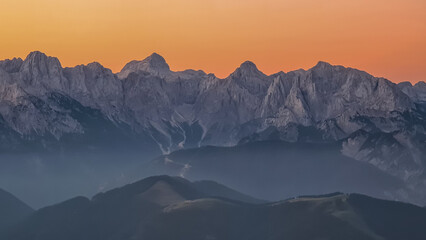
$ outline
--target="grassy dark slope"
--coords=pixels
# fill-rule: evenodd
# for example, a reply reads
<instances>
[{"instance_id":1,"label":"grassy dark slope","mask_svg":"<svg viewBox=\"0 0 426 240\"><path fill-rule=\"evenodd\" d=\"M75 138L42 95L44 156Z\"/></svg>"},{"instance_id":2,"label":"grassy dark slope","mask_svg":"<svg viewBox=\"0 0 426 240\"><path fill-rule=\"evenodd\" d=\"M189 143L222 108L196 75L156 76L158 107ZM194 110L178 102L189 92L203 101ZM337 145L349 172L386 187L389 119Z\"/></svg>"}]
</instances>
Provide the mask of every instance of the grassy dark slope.
<instances>
[{"instance_id":1,"label":"grassy dark slope","mask_svg":"<svg viewBox=\"0 0 426 240\"><path fill-rule=\"evenodd\" d=\"M251 204L225 198L224 196L210 197L199 183L195 184L178 177L159 176L150 178L104 193L96 195L92 200L80 197L37 211L24 223L11 228L5 239L12 240L66 240L70 239L89 240L117 240L148 239L163 240L176 239L197 240L201 239L234 240L268 239L272 240L287 239L293 240L324 239L334 240L347 239L360 240L397 239L424 240L426 236L426 209L404 203L379 200L362 195L337 193L328 195L299 197L280 202L263 204Z\"/></svg>"},{"instance_id":2,"label":"grassy dark slope","mask_svg":"<svg viewBox=\"0 0 426 240\"><path fill-rule=\"evenodd\" d=\"M30 207L17 198L11 194L1 189L0 190L0 232L8 228L29 216L34 210Z\"/></svg>"},{"instance_id":3,"label":"grassy dark slope","mask_svg":"<svg viewBox=\"0 0 426 240\"><path fill-rule=\"evenodd\" d=\"M267 202L265 200L257 199L245 194L236 191L223 185L213 181L203 180L202 181L198 181L194 182L195 187L200 191L205 193L206 195L214 197L218 197L236 200L238 201L250 203L263 203Z\"/></svg>"},{"instance_id":4,"label":"grassy dark slope","mask_svg":"<svg viewBox=\"0 0 426 240\"><path fill-rule=\"evenodd\" d=\"M77 197L56 205L44 208L38 211L29 218L27 222L10 229L8 239L59 239L63 240L70 239L90 240L103 239L127 239L131 236L140 234L139 229L149 228L150 223L157 218L165 206L181 201L205 198L212 196L222 199L233 198L238 201L242 198L251 201L260 201L213 182L205 183L192 183L182 178L165 176L160 176L148 178L104 193L97 194L90 200L84 197Z\"/></svg>"},{"instance_id":5,"label":"grassy dark slope","mask_svg":"<svg viewBox=\"0 0 426 240\"><path fill-rule=\"evenodd\" d=\"M425 231L426 227L426 216L425 218L426 209L422 209L416 206L404 203L384 200L377 200L370 197L358 194L352 194L348 201L353 207L355 212L364 219L370 228L380 235L389 240L406 239L426 239ZM410 231L407 233L407 228Z\"/></svg>"}]
</instances>

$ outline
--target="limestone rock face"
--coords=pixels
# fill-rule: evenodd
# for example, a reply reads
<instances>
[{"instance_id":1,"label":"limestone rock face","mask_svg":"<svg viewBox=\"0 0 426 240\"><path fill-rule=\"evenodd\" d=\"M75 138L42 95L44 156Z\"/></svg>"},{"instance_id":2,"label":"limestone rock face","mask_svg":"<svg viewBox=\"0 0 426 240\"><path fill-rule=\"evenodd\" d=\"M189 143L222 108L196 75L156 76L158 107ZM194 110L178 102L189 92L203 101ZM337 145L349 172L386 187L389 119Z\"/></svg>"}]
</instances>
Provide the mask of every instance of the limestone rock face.
<instances>
[{"instance_id":1,"label":"limestone rock face","mask_svg":"<svg viewBox=\"0 0 426 240\"><path fill-rule=\"evenodd\" d=\"M18 74L20 75L18 80L23 88L28 91L32 94L37 95L41 95L48 91L65 91L69 90L69 81L63 76L62 71L62 67L58 59L53 57L49 57L44 54L40 52L31 52L27 57L22 64Z\"/></svg>"},{"instance_id":2,"label":"limestone rock face","mask_svg":"<svg viewBox=\"0 0 426 240\"><path fill-rule=\"evenodd\" d=\"M170 68L163 57L155 53L152 54L152 55L145 59L141 61L132 61L125 65L121 72L117 74L120 79L126 78L130 73L137 73L144 72L149 73L156 76L162 76L166 75L170 72Z\"/></svg>"},{"instance_id":3,"label":"limestone rock face","mask_svg":"<svg viewBox=\"0 0 426 240\"><path fill-rule=\"evenodd\" d=\"M403 92L416 102L426 102L426 83L422 81L420 81L413 86L410 82L403 82L398 84L398 86L401 90Z\"/></svg>"},{"instance_id":4,"label":"limestone rock face","mask_svg":"<svg viewBox=\"0 0 426 240\"><path fill-rule=\"evenodd\" d=\"M110 117L114 117L120 119L124 105L124 96L122 83L117 79L110 69L107 69L98 63L94 62L87 65L80 65L73 68L66 68L63 70L65 78L69 79L69 95L83 104L83 105L92 107L103 111L103 113Z\"/></svg>"},{"instance_id":5,"label":"limestone rock face","mask_svg":"<svg viewBox=\"0 0 426 240\"><path fill-rule=\"evenodd\" d=\"M254 63L246 61L227 78L221 79L201 71L188 70L180 72L172 72L163 57L155 53L141 61L133 61L127 64L120 73L115 74L98 63L77 66L73 68L62 68L59 60L39 52L33 52L23 61L19 59L0 61L1 114L11 126L21 134L32 134L33 129L40 133L52 132L44 118L41 109L30 98L46 102L47 96L53 93L61 94L74 100L83 105L100 111L108 119L117 124L125 124L135 131L148 133L161 142L167 139L167 143L161 143L169 152L177 147L175 141L182 143L188 129L183 129L196 123L202 134L196 134L198 144L231 145L238 143L241 139L263 131L268 128L286 128L291 125L311 126L321 131L324 139L340 140L367 126L387 132L400 130L405 125L394 118L395 112L401 113L410 112L416 109L416 103L422 101L424 86L420 83L414 86L396 85L384 79L377 78L358 70L320 62L310 70L299 70L287 73L282 72L268 76L259 71ZM55 121L58 126L56 132L69 132L68 125ZM52 115L61 111L61 106L52 107ZM77 121L72 128L77 132L82 132ZM356 121L362 118L366 118L374 123L369 124L365 121ZM38 118L27 122L23 116ZM20 111L14 111L18 106ZM67 123L73 122L70 118Z\"/></svg>"},{"instance_id":6,"label":"limestone rock face","mask_svg":"<svg viewBox=\"0 0 426 240\"><path fill-rule=\"evenodd\" d=\"M61 143L69 136L100 140L110 133L122 133L134 142L142 136L144 141L153 143L160 151L167 152L182 148L209 145L227 146L249 141L277 139L288 141L331 141L342 143L342 151L345 155L374 165L380 169L413 184L423 178L426 161L425 147L426 111L426 84L421 82L413 86L408 83L395 84L385 79L374 77L363 71L321 62L309 70L299 70L286 73L281 72L268 76L264 74L252 62L246 61L228 77L221 79L202 71L189 70L178 72L171 71L164 58L155 53L144 60L130 62L117 74L97 63L63 69L58 59L39 52L32 52L25 60L16 59L0 61L0 120L2 145L13 135L17 145L21 144L20 140L37 141L41 138L48 142L53 141ZM101 138L92 138L94 130Z\"/></svg>"}]
</instances>

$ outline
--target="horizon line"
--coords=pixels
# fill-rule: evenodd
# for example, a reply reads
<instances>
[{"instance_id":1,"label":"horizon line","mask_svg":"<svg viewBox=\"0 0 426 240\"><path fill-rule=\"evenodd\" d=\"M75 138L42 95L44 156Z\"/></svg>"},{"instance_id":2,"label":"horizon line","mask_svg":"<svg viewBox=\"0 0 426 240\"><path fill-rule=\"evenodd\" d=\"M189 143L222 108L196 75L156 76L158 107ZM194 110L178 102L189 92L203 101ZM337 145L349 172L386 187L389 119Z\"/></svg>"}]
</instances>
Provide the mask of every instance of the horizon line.
<instances>
[{"instance_id":1,"label":"horizon line","mask_svg":"<svg viewBox=\"0 0 426 240\"><path fill-rule=\"evenodd\" d=\"M250 63L254 64L255 68L263 74L269 77L277 74L282 73L286 74L297 71L308 71L322 63L324 63L334 67L342 67L348 69L352 69L366 73L376 78L380 78L385 79L395 84L408 83L413 86L419 83L426 83L426 80L419 80L414 83L408 80L397 82L391 80L385 77L376 76L364 70L343 65L339 64L333 64L329 62L321 60L316 61L317 63L313 66L307 69L303 68L294 69L286 72L282 70L269 74L267 74L260 70L254 62L250 60L245 60L233 71L226 75L226 77L218 77L215 73L211 72L207 72L202 69L194 69L190 68L182 70L172 70L171 67L168 71L176 73L188 71L201 71L207 75L211 74L218 79L224 79L228 78L245 63ZM134 59L124 64L124 66L117 72L115 72L110 68L104 65L99 61L92 61L88 63L84 64L84 63L71 66L63 66L61 61L58 57L49 55L42 51L38 50L34 50L29 52L24 59L20 57L16 57L3 59L0 59L0 62L9 60L18 59L25 61L31 54L35 53L39 53L47 57L54 58L58 60L62 68L74 68L80 66L87 66L94 63L101 65L102 67L111 71L115 75L116 75L123 71L126 65L134 61L139 62L146 60L150 57L156 55L162 58L169 67L170 67L165 58L162 55L155 51L146 57L142 59Z\"/></svg>"}]
</instances>

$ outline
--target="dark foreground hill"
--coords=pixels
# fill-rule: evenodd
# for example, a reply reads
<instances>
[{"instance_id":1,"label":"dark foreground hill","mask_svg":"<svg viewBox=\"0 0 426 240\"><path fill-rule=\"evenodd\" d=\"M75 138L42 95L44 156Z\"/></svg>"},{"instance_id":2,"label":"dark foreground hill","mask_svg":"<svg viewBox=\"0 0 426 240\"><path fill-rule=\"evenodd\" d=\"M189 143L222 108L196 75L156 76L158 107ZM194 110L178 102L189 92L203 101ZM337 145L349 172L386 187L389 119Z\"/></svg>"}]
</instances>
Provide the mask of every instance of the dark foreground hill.
<instances>
[{"instance_id":1,"label":"dark foreground hill","mask_svg":"<svg viewBox=\"0 0 426 240\"><path fill-rule=\"evenodd\" d=\"M0 232L7 228L8 228L22 220L30 215L33 211L33 209L27 205L11 194L1 189L0 190Z\"/></svg>"},{"instance_id":2,"label":"dark foreground hill","mask_svg":"<svg viewBox=\"0 0 426 240\"><path fill-rule=\"evenodd\" d=\"M410 204L380 200L357 194L342 194L338 193L325 196L296 198L280 202L264 204L246 203L221 197L212 197L198 185L178 177L159 176L161 177L151 177L127 186L97 195L92 199L78 197L56 205L42 209L33 214L26 222L11 229L5 239L14 240L64 240L71 239L88 240L173 239L197 240L202 239L232 240L269 239L377 239L426 239L426 210Z\"/></svg>"}]
</instances>

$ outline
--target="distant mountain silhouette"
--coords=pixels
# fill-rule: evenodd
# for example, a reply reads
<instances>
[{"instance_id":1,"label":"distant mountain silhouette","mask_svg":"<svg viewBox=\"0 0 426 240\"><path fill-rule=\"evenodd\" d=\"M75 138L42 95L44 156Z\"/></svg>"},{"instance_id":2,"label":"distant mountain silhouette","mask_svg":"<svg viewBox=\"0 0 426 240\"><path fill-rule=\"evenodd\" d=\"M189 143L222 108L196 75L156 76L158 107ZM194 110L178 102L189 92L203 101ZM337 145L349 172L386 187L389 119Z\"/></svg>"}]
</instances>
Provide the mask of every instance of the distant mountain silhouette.
<instances>
[{"instance_id":1,"label":"distant mountain silhouette","mask_svg":"<svg viewBox=\"0 0 426 240\"><path fill-rule=\"evenodd\" d=\"M177 177L158 176L145 179L136 183L96 195L92 200L80 197L49 207L37 211L22 224L16 226L5 237L9 240L47 240L68 239L91 240L118 239L122 240L139 239L154 239L158 240L179 239L195 240L202 239L232 240L269 239L289 239L293 240L312 239L357 239L399 239L422 240L426 235L426 210L410 204L380 200L357 194L334 194L327 196L300 197L278 202L265 204L251 204L224 198L214 198L199 190L201 186Z\"/></svg>"},{"instance_id":2,"label":"distant mountain silhouette","mask_svg":"<svg viewBox=\"0 0 426 240\"><path fill-rule=\"evenodd\" d=\"M112 179L119 179L121 173L132 167L135 162L148 161L157 156L179 150L213 145L222 147L235 146L241 143L276 140L297 143L336 143L339 151L349 158L372 165L385 174L393 176L404 183L404 189L410 189L419 196L414 198L411 193L400 191L398 198L406 196L404 200L422 204L426 203L426 86L423 81L414 85L407 83L397 84L356 69L321 62L307 70L298 70L267 75L261 72L253 62L246 61L227 77L223 79L199 70L172 71L164 58L155 53L144 59L130 62L117 74L95 62L85 65L64 68L58 59L35 50L24 59L0 60L0 180L9 183L1 169L6 169L5 165L28 170L19 177L57 175L58 169L71 169L66 173L69 178L78 175L86 178L82 187L93 185L85 194L91 194ZM54 172L32 174L36 170ZM70 193L63 193L60 198L70 197ZM108 184L107 189L120 184ZM35 187L40 188L45 184L37 183ZM93 177L93 172L103 176ZM15 157L26 161L14 161ZM41 201L36 205L43 205L46 201ZM9 190L15 186L5 185Z\"/></svg>"},{"instance_id":3,"label":"distant mountain silhouette","mask_svg":"<svg viewBox=\"0 0 426 240\"><path fill-rule=\"evenodd\" d=\"M179 175L192 180L209 179L220 182L256 197L271 200L278 200L305 194L320 194L338 191L348 192L352 191L382 198L418 199L421 203L421 195L404 187L404 183L397 178L382 172L369 164L357 161L341 154L338 144L332 143L289 143L278 141L263 141L259 142L251 142L233 147L214 147L210 146L177 151L154 159L150 164L143 164L134 171L141 173ZM402 196L398 192L403 192L408 195Z\"/></svg>"}]
</instances>

